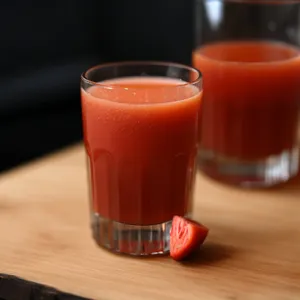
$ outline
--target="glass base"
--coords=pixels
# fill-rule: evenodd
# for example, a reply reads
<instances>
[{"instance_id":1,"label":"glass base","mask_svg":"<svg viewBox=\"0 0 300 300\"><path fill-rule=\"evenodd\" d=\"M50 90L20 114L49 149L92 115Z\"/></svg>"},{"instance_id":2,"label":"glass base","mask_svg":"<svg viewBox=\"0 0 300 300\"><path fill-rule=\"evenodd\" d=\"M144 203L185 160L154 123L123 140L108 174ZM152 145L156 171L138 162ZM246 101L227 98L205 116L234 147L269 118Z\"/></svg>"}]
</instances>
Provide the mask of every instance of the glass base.
<instances>
[{"instance_id":1,"label":"glass base","mask_svg":"<svg viewBox=\"0 0 300 300\"><path fill-rule=\"evenodd\" d=\"M297 175L299 168L299 150L297 146L292 150L284 151L278 155L270 156L263 160L255 161L244 161L223 156L208 150L202 149L199 152L199 169L205 174L221 182L251 188L259 188L270 187L287 181L291 178Z\"/></svg>"},{"instance_id":2,"label":"glass base","mask_svg":"<svg viewBox=\"0 0 300 300\"><path fill-rule=\"evenodd\" d=\"M169 253L169 236L172 222L171 220L160 224L145 226L131 225L117 222L103 217L96 213L93 213L92 218L92 227L93 237L97 244L102 247L113 252L136 256L144 256L161 255Z\"/></svg>"}]
</instances>

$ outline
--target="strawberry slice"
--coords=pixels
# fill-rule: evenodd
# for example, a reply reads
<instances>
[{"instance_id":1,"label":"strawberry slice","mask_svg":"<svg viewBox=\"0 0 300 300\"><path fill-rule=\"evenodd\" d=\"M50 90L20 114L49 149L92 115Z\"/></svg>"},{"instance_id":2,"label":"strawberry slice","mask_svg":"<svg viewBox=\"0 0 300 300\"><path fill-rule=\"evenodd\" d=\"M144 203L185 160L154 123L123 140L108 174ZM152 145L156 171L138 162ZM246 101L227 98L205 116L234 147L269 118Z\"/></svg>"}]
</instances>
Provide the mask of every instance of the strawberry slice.
<instances>
[{"instance_id":1,"label":"strawberry slice","mask_svg":"<svg viewBox=\"0 0 300 300\"><path fill-rule=\"evenodd\" d=\"M170 233L170 256L175 260L181 260L190 254L202 244L208 235L209 229L203 225L189 219L178 216L173 217L172 227Z\"/></svg>"}]
</instances>

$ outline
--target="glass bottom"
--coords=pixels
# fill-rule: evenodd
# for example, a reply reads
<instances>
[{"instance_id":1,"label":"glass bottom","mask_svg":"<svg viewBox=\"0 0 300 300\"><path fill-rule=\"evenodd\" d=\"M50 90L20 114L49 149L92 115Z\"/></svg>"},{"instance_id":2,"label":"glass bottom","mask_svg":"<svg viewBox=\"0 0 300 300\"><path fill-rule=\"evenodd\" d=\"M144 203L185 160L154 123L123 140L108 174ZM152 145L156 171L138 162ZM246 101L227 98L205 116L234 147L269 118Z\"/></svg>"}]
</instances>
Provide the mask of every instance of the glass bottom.
<instances>
[{"instance_id":1,"label":"glass bottom","mask_svg":"<svg viewBox=\"0 0 300 300\"><path fill-rule=\"evenodd\" d=\"M118 222L103 217L96 213L92 213L92 231L94 239L98 245L112 252L136 256L144 256L163 255L169 253L169 248L170 232L172 220L160 224L145 226L131 225Z\"/></svg>"},{"instance_id":2,"label":"glass bottom","mask_svg":"<svg viewBox=\"0 0 300 300\"><path fill-rule=\"evenodd\" d=\"M292 150L284 151L278 155L270 156L263 160L253 161L245 161L223 156L208 150L202 149L199 152L199 169L208 176L221 182L250 188L261 188L270 187L287 181L298 174L299 166L299 150L297 146Z\"/></svg>"}]
</instances>

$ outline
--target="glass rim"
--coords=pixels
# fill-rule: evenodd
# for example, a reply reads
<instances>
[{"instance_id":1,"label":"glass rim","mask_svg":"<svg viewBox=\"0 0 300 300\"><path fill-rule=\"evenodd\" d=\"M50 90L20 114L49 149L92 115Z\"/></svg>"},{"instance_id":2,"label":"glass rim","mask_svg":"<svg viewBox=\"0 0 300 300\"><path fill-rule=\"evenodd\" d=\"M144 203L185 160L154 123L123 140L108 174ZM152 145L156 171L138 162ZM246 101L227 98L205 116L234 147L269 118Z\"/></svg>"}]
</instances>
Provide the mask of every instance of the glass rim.
<instances>
[{"instance_id":1,"label":"glass rim","mask_svg":"<svg viewBox=\"0 0 300 300\"><path fill-rule=\"evenodd\" d=\"M112 62L99 64L89 68L81 74L81 79L83 82L92 86L97 86L111 89L122 88L121 86L115 85L106 84L101 82L98 82L88 79L88 73L94 70L98 69L121 66L139 66L143 65L148 66L154 66L175 67L183 69L188 70L196 74L196 79L189 82L183 80L182 83L176 84L170 86L156 87L159 88L173 88L184 87L201 83L202 79L202 72L197 69L193 67L179 63L159 61L123 61L121 62ZM175 77L164 76L165 78L176 79L180 79ZM117 79L121 77L116 76L116 77L108 79L109 80ZM137 74L135 77L139 77ZM135 88L129 88L131 90ZM151 76L156 76L154 75L148 75Z\"/></svg>"},{"instance_id":2,"label":"glass rim","mask_svg":"<svg viewBox=\"0 0 300 300\"><path fill-rule=\"evenodd\" d=\"M222 64L230 65L239 67L247 65L247 67L255 67L264 65L265 66L269 65L270 66L278 66L284 64L288 62L294 62L295 60L299 60L299 51L297 47L297 46L291 44L287 44L290 49L293 49L294 53L294 55L289 58L285 59L276 60L268 61L256 61L252 62L242 61L229 60L215 59L211 57L208 55L204 54L199 51L200 54L208 60ZM260 43L267 44L271 43L274 45L281 47L285 46L285 43L280 41L266 40L255 40L255 43ZM246 42L242 40L237 41L235 40L230 40L228 41L221 41L227 44L232 43L236 44L237 43L241 43ZM214 42L212 43L208 43L203 45L200 49L202 48L202 50L219 42ZM195 56L197 56L197 47L195 51ZM223 1L229 1L227 0L220 0ZM250 39L250 44L252 42ZM228 0L231 1L233 0Z\"/></svg>"}]
</instances>

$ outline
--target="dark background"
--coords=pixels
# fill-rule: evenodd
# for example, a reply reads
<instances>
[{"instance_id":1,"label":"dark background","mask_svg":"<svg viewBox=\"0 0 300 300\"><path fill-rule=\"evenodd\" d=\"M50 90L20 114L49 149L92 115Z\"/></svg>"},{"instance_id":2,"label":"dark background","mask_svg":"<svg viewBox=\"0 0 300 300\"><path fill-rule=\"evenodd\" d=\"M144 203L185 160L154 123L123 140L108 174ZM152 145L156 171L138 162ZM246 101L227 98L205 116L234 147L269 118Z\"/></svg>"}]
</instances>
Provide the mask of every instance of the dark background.
<instances>
[{"instance_id":1,"label":"dark background","mask_svg":"<svg viewBox=\"0 0 300 300\"><path fill-rule=\"evenodd\" d=\"M0 53L1 78L0 83L0 171L4 170L29 160L78 141L82 138L79 94L80 74L93 65L108 61L133 60L162 60L190 64L194 40L194 31L200 32L197 36L200 42L233 37L238 39L247 33L249 37L258 37L265 34L262 27L275 17L279 30L269 34L285 37L286 22L295 22L298 18L298 10L283 13L281 6L272 12L261 9L233 5L224 8L226 12L217 30L212 27L203 8L203 2L199 0L60 0L43 1L13 0L0 2L0 26L1 30ZM199 22L194 23L195 13Z\"/></svg>"},{"instance_id":2,"label":"dark background","mask_svg":"<svg viewBox=\"0 0 300 300\"><path fill-rule=\"evenodd\" d=\"M0 156L0 170L6 169L82 139L79 90L80 74L89 67L105 61L134 60L164 60L189 63L192 46L192 0L150 0L68 0L34 1L20 0L18 1L1 1L0 18L1 37L0 46L1 77L0 86L0 137L1 141Z\"/></svg>"}]
</instances>

